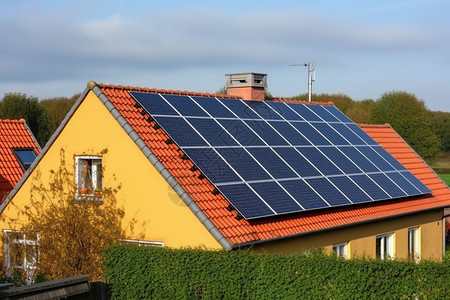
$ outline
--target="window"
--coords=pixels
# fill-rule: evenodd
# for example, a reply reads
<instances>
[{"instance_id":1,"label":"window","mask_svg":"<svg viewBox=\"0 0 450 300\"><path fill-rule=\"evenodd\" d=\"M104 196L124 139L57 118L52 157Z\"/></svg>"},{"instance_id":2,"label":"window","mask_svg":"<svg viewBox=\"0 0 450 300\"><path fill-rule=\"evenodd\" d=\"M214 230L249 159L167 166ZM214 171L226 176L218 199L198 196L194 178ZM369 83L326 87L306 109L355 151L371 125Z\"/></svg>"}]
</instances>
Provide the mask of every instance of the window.
<instances>
[{"instance_id":1,"label":"window","mask_svg":"<svg viewBox=\"0 0 450 300\"><path fill-rule=\"evenodd\" d=\"M26 171L31 165L37 156L32 148L15 148L13 150L23 170Z\"/></svg>"},{"instance_id":2,"label":"window","mask_svg":"<svg viewBox=\"0 0 450 300\"><path fill-rule=\"evenodd\" d=\"M408 231L408 247L409 259L413 261L418 261L420 257L419 248L419 230L418 226L413 228L409 228Z\"/></svg>"},{"instance_id":3,"label":"window","mask_svg":"<svg viewBox=\"0 0 450 300\"><path fill-rule=\"evenodd\" d=\"M25 272L29 281L33 278L37 265L39 253L38 246L39 248L39 235L36 233L27 233L20 231L4 230L5 240L4 248L5 254L5 263L8 275L12 275L14 271L21 271Z\"/></svg>"},{"instance_id":4,"label":"window","mask_svg":"<svg viewBox=\"0 0 450 300\"><path fill-rule=\"evenodd\" d=\"M382 259L389 259L394 257L393 248L393 235L391 234L387 234L385 235L381 235L376 237L376 257Z\"/></svg>"},{"instance_id":5,"label":"window","mask_svg":"<svg viewBox=\"0 0 450 300\"><path fill-rule=\"evenodd\" d=\"M77 198L78 199L94 198L101 199L102 185L102 158L98 156L76 156L76 172Z\"/></svg>"},{"instance_id":6,"label":"window","mask_svg":"<svg viewBox=\"0 0 450 300\"><path fill-rule=\"evenodd\" d=\"M346 260L347 256L347 242L343 243L341 243L333 245L333 252L336 256L345 258Z\"/></svg>"}]
</instances>

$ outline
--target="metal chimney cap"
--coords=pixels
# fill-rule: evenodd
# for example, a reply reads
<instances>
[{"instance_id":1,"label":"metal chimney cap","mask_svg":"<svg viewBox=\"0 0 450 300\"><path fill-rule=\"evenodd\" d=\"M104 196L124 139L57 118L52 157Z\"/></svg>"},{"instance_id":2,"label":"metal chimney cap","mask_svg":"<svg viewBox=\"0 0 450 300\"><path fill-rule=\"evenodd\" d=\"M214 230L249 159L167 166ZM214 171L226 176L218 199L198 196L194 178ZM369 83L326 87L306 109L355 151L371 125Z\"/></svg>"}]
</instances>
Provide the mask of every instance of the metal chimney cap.
<instances>
[{"instance_id":1,"label":"metal chimney cap","mask_svg":"<svg viewBox=\"0 0 450 300\"><path fill-rule=\"evenodd\" d=\"M226 88L235 87L255 87L266 88L267 86L267 74L261 73L234 73L230 74L225 74L226 78Z\"/></svg>"}]
</instances>

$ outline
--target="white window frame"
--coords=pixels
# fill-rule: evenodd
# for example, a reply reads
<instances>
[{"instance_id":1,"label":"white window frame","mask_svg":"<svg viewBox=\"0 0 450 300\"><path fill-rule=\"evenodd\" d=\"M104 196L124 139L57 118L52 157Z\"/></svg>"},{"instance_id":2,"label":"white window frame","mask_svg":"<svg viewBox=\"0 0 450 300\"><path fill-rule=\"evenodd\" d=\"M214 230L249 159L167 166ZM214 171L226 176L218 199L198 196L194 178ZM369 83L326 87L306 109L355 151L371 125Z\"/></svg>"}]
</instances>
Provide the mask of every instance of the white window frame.
<instances>
[{"instance_id":1,"label":"white window frame","mask_svg":"<svg viewBox=\"0 0 450 300\"><path fill-rule=\"evenodd\" d=\"M164 243L163 242L149 241L143 240L125 239L120 239L119 242L126 244L135 244L139 246L151 246L160 247L164 247Z\"/></svg>"},{"instance_id":2,"label":"white window frame","mask_svg":"<svg viewBox=\"0 0 450 300\"><path fill-rule=\"evenodd\" d=\"M347 258L347 256L348 242L343 242L345 243L341 243L335 244L333 246L333 252L336 256L345 258L346 260Z\"/></svg>"},{"instance_id":3,"label":"white window frame","mask_svg":"<svg viewBox=\"0 0 450 300\"><path fill-rule=\"evenodd\" d=\"M16 269L22 270L26 273L27 277L27 283L31 283L35 273L37 267L39 256L39 233L34 233L12 230L7 229L3 230L5 239L4 247L5 261L6 270L8 276L11 276ZM13 265L11 254L11 243L18 245L22 245L33 246L33 248L36 248L37 253L31 257L25 253L21 253L22 261L22 265ZM21 238L11 240L9 236L13 234L17 234L21 236ZM33 235L34 239L27 239L27 236Z\"/></svg>"},{"instance_id":4,"label":"white window frame","mask_svg":"<svg viewBox=\"0 0 450 300\"><path fill-rule=\"evenodd\" d=\"M420 228L418 227L413 227L408 229L408 256L411 261L419 261L420 259L420 236L419 232Z\"/></svg>"},{"instance_id":5,"label":"white window frame","mask_svg":"<svg viewBox=\"0 0 450 300\"><path fill-rule=\"evenodd\" d=\"M91 199L102 200L102 193L101 195L102 187L102 156L82 155L84 156L75 156L75 172L76 194L76 199L79 200ZM80 173L84 171L81 166L85 161L90 161L90 169L85 170L86 174L83 175Z\"/></svg>"},{"instance_id":6,"label":"white window frame","mask_svg":"<svg viewBox=\"0 0 450 300\"><path fill-rule=\"evenodd\" d=\"M390 233L389 234L385 234L377 236L376 239L376 257L382 259L382 260L389 259L393 259L394 257L394 234ZM380 247L380 251L378 251L378 240Z\"/></svg>"}]
</instances>

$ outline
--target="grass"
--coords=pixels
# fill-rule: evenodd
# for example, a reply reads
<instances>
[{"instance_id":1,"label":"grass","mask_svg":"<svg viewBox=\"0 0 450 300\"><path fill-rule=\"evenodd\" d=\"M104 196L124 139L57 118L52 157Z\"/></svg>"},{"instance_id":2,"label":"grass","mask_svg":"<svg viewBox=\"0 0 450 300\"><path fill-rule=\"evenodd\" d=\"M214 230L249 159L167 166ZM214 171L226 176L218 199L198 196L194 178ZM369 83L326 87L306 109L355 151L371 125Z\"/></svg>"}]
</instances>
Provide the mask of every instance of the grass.
<instances>
[{"instance_id":1,"label":"grass","mask_svg":"<svg viewBox=\"0 0 450 300\"><path fill-rule=\"evenodd\" d=\"M448 185L450 186L450 174L438 174L441 179Z\"/></svg>"}]
</instances>

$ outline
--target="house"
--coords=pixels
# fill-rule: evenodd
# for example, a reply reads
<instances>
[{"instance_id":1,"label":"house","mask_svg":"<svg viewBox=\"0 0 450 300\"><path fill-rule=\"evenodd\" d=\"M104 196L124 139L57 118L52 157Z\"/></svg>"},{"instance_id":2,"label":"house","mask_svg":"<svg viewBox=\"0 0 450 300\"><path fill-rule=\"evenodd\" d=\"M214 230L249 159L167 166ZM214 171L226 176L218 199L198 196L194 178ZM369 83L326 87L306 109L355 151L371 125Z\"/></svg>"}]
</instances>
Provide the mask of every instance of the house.
<instances>
[{"instance_id":1,"label":"house","mask_svg":"<svg viewBox=\"0 0 450 300\"><path fill-rule=\"evenodd\" d=\"M40 152L40 147L26 123L24 119L16 120L0 119L0 202L3 201L4 197L12 190Z\"/></svg>"},{"instance_id":2,"label":"house","mask_svg":"<svg viewBox=\"0 0 450 300\"><path fill-rule=\"evenodd\" d=\"M177 110L199 110L196 106L183 105L193 97L207 107L214 102L245 107L239 114L254 114L254 110L264 99L266 74L227 74L228 95L223 95L100 84L91 81L56 132L31 167L29 173L23 178L0 206L2 217L15 215L18 207L24 207L29 200L33 174L40 172L42 181L48 180L45 173L58 168L62 148L66 154L66 161L73 170L78 192L76 197L93 200L91 205L102 205L94 191L103 188L115 180L123 186L117 195L125 209L125 224L134 218L137 222L134 231L143 235L136 243L175 247L201 247L207 249L235 249L251 247L256 251L291 253L318 247L345 257L420 258L441 260L443 253L443 228L444 208L450 207L450 190L389 125L356 125L347 119L348 126L339 125L350 134L357 132L383 154L375 155L379 163L394 165L402 171L392 171L397 177L391 180L381 174L388 185L385 189L402 190L400 179L415 192L398 194L394 197L382 192L384 183L377 183L366 174L361 174L350 181L343 177L312 176L305 191L314 198L310 203L303 202L303 192L294 192L300 185L300 178L285 180L274 179L276 175L269 174L269 180L235 181L212 183L214 176L236 178L226 168L259 176L258 168L278 170L278 165L267 165L265 160L255 160L259 166L251 167L248 160L241 160L242 165L207 159L211 148L218 153L223 150L208 146L198 155L199 146L193 143L199 130L204 131L214 140L217 136L232 141L248 139L247 128L215 134L214 122L202 127L173 126L175 121L184 124L186 117L167 116L164 110L177 105ZM310 111L332 112L346 119L331 103L297 104L314 118L318 116ZM281 111L292 102L279 100L266 105L278 108L258 112L276 117L292 111ZM279 193L274 196L270 193L275 186L281 186L290 199L283 198L287 207L276 207ZM161 102L160 113L149 114L145 105L162 99L161 95L175 102ZM309 126L312 135L329 134ZM369 196L372 192L385 194L385 198L377 198ZM356 198L349 200L353 187L358 189ZM331 157L326 162L331 166L340 164ZM2 229L18 230L3 222ZM251 185L254 190L261 188L258 193L243 189ZM364 178L366 183L355 185L355 180ZM240 98L250 98L256 101L246 102ZM221 122L236 122L225 117ZM252 156L257 156L259 150L252 150ZM327 189L332 190L331 197L325 194ZM367 162L366 156L354 152ZM182 142L192 145L183 149ZM323 203L338 203L324 207ZM316 144L307 148L312 151ZM310 169L322 167L313 165Z\"/></svg>"}]
</instances>

